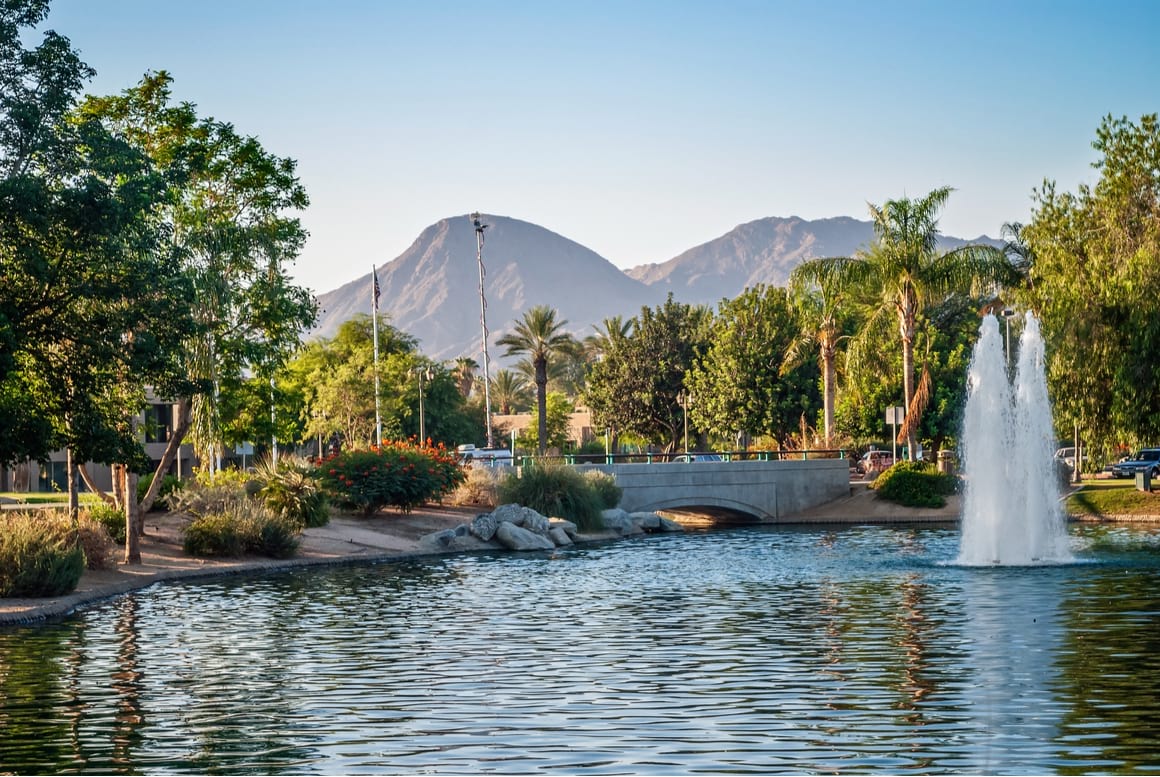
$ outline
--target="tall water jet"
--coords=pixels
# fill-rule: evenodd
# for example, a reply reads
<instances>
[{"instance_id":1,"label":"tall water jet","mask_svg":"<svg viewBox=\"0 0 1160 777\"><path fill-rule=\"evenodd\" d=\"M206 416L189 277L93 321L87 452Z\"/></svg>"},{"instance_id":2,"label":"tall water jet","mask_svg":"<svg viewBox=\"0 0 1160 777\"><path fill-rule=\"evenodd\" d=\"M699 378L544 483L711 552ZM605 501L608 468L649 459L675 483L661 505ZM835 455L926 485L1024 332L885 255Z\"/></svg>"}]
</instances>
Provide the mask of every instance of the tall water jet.
<instances>
[{"instance_id":1,"label":"tall water jet","mask_svg":"<svg viewBox=\"0 0 1160 777\"><path fill-rule=\"evenodd\" d=\"M963 432L963 469L966 482L958 563L970 565L1026 565L1060 563L1071 560L1053 459L1054 435L1045 375L1044 346L1037 319L1028 312L1019 345L1019 359L1013 386L1009 381L998 320L990 314L984 318L970 364Z\"/></svg>"}]
</instances>

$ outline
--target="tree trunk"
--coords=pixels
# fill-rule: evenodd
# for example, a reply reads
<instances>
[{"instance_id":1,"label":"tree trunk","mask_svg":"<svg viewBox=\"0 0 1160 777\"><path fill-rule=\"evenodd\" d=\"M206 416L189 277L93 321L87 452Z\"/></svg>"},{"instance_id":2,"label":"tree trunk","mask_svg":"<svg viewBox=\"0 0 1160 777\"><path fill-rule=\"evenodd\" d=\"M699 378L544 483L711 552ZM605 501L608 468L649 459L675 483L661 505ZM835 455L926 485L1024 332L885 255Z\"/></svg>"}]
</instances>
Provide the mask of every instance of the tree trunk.
<instances>
[{"instance_id":1,"label":"tree trunk","mask_svg":"<svg viewBox=\"0 0 1160 777\"><path fill-rule=\"evenodd\" d=\"M71 520L75 526L79 521L79 501L77 487L77 465L74 457L73 448L70 446L66 448L66 468L68 504L68 513Z\"/></svg>"},{"instance_id":2,"label":"tree trunk","mask_svg":"<svg viewBox=\"0 0 1160 777\"><path fill-rule=\"evenodd\" d=\"M902 341L903 349L904 407L909 408L914 394L913 334L913 327L910 327L910 337L904 336ZM916 448L915 442L916 438L915 432L912 427L906 439L908 460L914 460Z\"/></svg>"},{"instance_id":3,"label":"tree trunk","mask_svg":"<svg viewBox=\"0 0 1160 777\"><path fill-rule=\"evenodd\" d=\"M177 401L177 417L174 430L156 470L149 488L140 503L139 510L142 515L151 510L159 494L165 474L175 458L191 424L191 402L187 397ZM135 502L135 490L133 494Z\"/></svg>"},{"instance_id":4,"label":"tree trunk","mask_svg":"<svg viewBox=\"0 0 1160 777\"><path fill-rule=\"evenodd\" d=\"M547 367L545 359L536 359L535 364L535 378L537 390L538 428L538 446L540 458L545 455L547 443L546 392L547 376L546 371Z\"/></svg>"},{"instance_id":5,"label":"tree trunk","mask_svg":"<svg viewBox=\"0 0 1160 777\"><path fill-rule=\"evenodd\" d=\"M114 496L98 488L88 472L87 467L83 464L78 464L78 472L82 480L90 491L96 494L108 505L114 507L119 507L117 500ZM114 494L118 493L114 485Z\"/></svg>"},{"instance_id":6,"label":"tree trunk","mask_svg":"<svg viewBox=\"0 0 1160 777\"><path fill-rule=\"evenodd\" d=\"M136 485L136 477L130 477L126 468L126 476L122 479L123 489L123 495L122 500L125 507L126 529L126 540L124 561L128 564L141 564L140 543L140 535L137 530L137 516L139 512L135 493Z\"/></svg>"},{"instance_id":7,"label":"tree trunk","mask_svg":"<svg viewBox=\"0 0 1160 777\"><path fill-rule=\"evenodd\" d=\"M834 410L836 402L836 382L835 349L832 343L828 340L822 344L821 353L823 368L824 434L826 448L831 448L834 422Z\"/></svg>"}]
</instances>

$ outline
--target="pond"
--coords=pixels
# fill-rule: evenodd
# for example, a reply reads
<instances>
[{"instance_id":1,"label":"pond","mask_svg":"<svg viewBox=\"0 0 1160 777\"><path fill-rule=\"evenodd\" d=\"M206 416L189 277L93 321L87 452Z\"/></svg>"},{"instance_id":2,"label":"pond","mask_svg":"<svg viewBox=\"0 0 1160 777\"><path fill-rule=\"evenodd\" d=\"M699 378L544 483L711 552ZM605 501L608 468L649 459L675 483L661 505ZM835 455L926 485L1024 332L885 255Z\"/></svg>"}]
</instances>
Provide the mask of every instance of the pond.
<instances>
[{"instance_id":1,"label":"pond","mask_svg":"<svg viewBox=\"0 0 1160 777\"><path fill-rule=\"evenodd\" d=\"M863 526L843 528L756 527L655 536L540 554L480 554L158 586L96 605L62 622L0 630L0 772L21 773L665 773L1156 773L1160 766L1160 539L1148 528L1073 527L1070 539L1080 563L1040 568L960 568L949 563L958 551L958 530L945 527Z\"/></svg>"}]
</instances>

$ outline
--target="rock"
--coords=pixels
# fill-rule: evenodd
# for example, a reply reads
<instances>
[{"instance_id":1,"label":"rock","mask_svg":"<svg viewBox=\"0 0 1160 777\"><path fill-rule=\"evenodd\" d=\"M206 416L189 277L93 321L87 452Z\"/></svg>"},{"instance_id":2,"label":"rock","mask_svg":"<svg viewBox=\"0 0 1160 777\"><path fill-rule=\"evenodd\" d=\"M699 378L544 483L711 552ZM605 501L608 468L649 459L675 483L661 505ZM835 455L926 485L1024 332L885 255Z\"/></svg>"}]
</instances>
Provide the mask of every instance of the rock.
<instances>
[{"instance_id":1,"label":"rock","mask_svg":"<svg viewBox=\"0 0 1160 777\"><path fill-rule=\"evenodd\" d=\"M468 524L462 524L452 529L428 534L420 538L419 543L421 549L428 549L438 552L452 552L478 550L497 547L496 543L483 541L471 534Z\"/></svg>"},{"instance_id":2,"label":"rock","mask_svg":"<svg viewBox=\"0 0 1160 777\"><path fill-rule=\"evenodd\" d=\"M619 508L614 508L602 511L602 517L605 529L623 536L642 533L640 527L635 523L627 512Z\"/></svg>"},{"instance_id":3,"label":"rock","mask_svg":"<svg viewBox=\"0 0 1160 777\"><path fill-rule=\"evenodd\" d=\"M643 531L658 531L660 528L660 516L652 512L635 512L628 515Z\"/></svg>"},{"instance_id":4,"label":"rock","mask_svg":"<svg viewBox=\"0 0 1160 777\"><path fill-rule=\"evenodd\" d=\"M549 532L557 528L561 529L574 541L579 533L578 528L575 523L559 518L551 518Z\"/></svg>"},{"instance_id":5,"label":"rock","mask_svg":"<svg viewBox=\"0 0 1160 777\"><path fill-rule=\"evenodd\" d=\"M548 534L549 539L551 539L555 546L560 547L568 546L573 544L573 539L563 527L558 525L554 525L549 529Z\"/></svg>"},{"instance_id":6,"label":"rock","mask_svg":"<svg viewBox=\"0 0 1160 777\"><path fill-rule=\"evenodd\" d=\"M470 527L470 533L475 536L484 541L488 541L492 540L500 521L496 518L494 513L478 514L472 521Z\"/></svg>"},{"instance_id":7,"label":"rock","mask_svg":"<svg viewBox=\"0 0 1160 777\"><path fill-rule=\"evenodd\" d=\"M500 522L496 531L495 538L500 544L511 550L519 551L542 550L550 550L555 548L555 543L548 537L518 526L508 521Z\"/></svg>"},{"instance_id":8,"label":"rock","mask_svg":"<svg viewBox=\"0 0 1160 777\"><path fill-rule=\"evenodd\" d=\"M660 517L660 531L665 532L682 532L686 529L679 523L663 517Z\"/></svg>"},{"instance_id":9,"label":"rock","mask_svg":"<svg viewBox=\"0 0 1160 777\"><path fill-rule=\"evenodd\" d=\"M492 514L498 522L507 522L518 527L522 527L534 532L545 534L549 527L549 520L533 509L516 504L506 504L496 508Z\"/></svg>"}]
</instances>

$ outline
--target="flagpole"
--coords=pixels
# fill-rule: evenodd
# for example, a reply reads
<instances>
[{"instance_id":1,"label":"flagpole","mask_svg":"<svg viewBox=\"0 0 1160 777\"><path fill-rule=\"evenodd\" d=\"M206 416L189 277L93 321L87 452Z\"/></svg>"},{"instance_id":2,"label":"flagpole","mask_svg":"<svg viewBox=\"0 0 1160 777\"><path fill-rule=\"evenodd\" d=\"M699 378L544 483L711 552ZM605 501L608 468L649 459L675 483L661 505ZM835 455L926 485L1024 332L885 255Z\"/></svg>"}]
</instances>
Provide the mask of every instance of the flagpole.
<instances>
[{"instance_id":1,"label":"flagpole","mask_svg":"<svg viewBox=\"0 0 1160 777\"><path fill-rule=\"evenodd\" d=\"M375 268L372 264L372 319L373 341L375 411L375 427L376 431L375 446L382 445L382 426L380 406L380 381L378 365L379 358L377 321L378 317L378 307L380 290Z\"/></svg>"}]
</instances>

